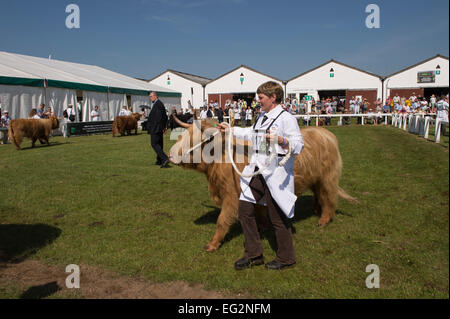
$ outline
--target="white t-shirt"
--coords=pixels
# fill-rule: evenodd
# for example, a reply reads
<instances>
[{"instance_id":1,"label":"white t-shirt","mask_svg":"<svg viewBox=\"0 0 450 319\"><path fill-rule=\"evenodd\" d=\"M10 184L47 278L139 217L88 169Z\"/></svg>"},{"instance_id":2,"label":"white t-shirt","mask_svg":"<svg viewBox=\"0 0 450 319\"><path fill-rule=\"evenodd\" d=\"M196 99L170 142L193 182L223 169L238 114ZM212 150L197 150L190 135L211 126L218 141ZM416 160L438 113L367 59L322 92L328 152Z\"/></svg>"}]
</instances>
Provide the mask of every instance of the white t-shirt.
<instances>
[{"instance_id":1,"label":"white t-shirt","mask_svg":"<svg viewBox=\"0 0 450 319\"><path fill-rule=\"evenodd\" d=\"M92 110L91 115L92 122L93 121L100 121L100 115L98 111Z\"/></svg>"},{"instance_id":2,"label":"white t-shirt","mask_svg":"<svg viewBox=\"0 0 450 319\"><path fill-rule=\"evenodd\" d=\"M202 110L200 113L200 119L202 120L206 120L207 118L207 112L206 110Z\"/></svg>"}]
</instances>

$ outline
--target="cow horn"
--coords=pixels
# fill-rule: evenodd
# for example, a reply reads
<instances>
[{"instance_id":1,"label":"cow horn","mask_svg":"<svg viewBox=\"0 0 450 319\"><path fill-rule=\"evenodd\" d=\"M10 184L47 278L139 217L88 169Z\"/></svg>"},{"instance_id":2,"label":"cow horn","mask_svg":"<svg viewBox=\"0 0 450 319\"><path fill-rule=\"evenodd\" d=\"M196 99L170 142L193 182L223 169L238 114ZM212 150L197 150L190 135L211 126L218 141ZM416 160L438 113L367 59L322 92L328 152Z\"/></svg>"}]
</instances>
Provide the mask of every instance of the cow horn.
<instances>
[{"instance_id":1,"label":"cow horn","mask_svg":"<svg viewBox=\"0 0 450 319\"><path fill-rule=\"evenodd\" d=\"M175 114L174 114L172 115L176 123L182 127L187 129L188 128L192 125L183 122L177 118Z\"/></svg>"}]
</instances>

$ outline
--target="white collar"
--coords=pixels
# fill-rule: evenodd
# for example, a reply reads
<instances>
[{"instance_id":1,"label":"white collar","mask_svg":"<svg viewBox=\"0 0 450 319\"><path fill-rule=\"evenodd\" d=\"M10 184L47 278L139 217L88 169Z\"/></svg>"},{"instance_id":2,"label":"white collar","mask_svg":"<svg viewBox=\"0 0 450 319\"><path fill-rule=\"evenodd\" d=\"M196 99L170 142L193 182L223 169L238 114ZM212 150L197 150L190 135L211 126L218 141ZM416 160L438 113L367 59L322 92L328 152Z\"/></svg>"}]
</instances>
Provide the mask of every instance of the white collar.
<instances>
[{"instance_id":1,"label":"white collar","mask_svg":"<svg viewBox=\"0 0 450 319\"><path fill-rule=\"evenodd\" d=\"M266 113L264 113L265 117L266 115L268 119L269 118L275 119L283 110L283 109L279 103L277 106L270 111Z\"/></svg>"}]
</instances>

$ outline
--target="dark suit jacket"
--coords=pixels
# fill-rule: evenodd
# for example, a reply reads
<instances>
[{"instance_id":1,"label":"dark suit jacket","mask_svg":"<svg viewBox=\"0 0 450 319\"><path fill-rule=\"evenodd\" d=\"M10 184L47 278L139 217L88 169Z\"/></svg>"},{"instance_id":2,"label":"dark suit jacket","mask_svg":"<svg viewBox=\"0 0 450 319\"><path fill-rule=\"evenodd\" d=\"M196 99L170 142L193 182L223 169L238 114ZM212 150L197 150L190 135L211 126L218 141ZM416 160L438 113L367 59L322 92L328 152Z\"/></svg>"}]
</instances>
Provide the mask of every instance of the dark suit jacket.
<instances>
[{"instance_id":1,"label":"dark suit jacket","mask_svg":"<svg viewBox=\"0 0 450 319\"><path fill-rule=\"evenodd\" d=\"M148 134L159 134L163 133L164 129L166 129L168 119L165 107L163 103L158 99L154 103L148 118L147 130Z\"/></svg>"}]
</instances>

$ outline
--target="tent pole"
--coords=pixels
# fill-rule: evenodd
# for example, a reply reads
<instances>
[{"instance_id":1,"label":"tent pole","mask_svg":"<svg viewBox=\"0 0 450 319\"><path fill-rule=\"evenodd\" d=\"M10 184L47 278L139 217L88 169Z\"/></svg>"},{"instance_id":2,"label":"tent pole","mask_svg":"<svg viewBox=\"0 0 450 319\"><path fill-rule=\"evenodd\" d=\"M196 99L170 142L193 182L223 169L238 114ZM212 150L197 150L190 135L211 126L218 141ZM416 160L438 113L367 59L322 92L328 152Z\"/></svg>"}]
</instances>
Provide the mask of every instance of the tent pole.
<instances>
[{"instance_id":1,"label":"tent pole","mask_svg":"<svg viewBox=\"0 0 450 319\"><path fill-rule=\"evenodd\" d=\"M108 86L107 91L107 106L108 116L108 120L110 120L110 106L109 103L110 105L109 96L110 91Z\"/></svg>"}]
</instances>

